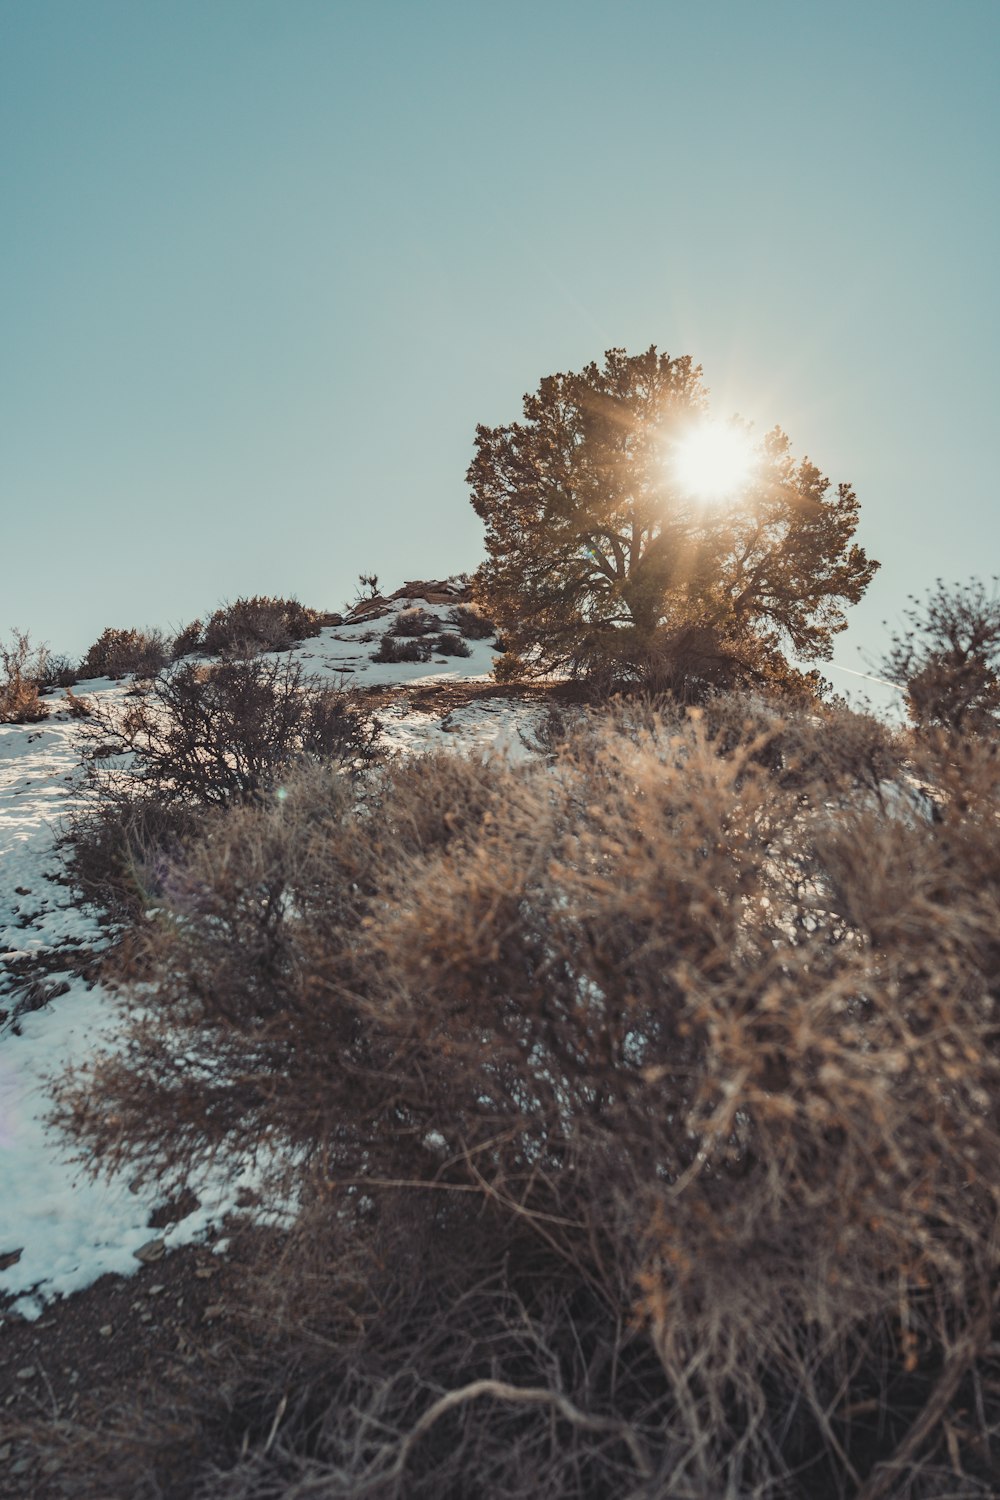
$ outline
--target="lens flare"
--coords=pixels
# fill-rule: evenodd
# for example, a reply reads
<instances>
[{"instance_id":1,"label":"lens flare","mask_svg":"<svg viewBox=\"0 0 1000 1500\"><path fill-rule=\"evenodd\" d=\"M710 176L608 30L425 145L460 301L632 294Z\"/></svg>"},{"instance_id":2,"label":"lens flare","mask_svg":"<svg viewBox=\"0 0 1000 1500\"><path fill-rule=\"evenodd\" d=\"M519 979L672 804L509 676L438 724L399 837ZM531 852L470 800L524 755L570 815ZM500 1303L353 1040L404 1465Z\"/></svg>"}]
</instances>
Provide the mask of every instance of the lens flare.
<instances>
[{"instance_id":1,"label":"lens flare","mask_svg":"<svg viewBox=\"0 0 1000 1500\"><path fill-rule=\"evenodd\" d=\"M669 461L675 477L684 490L693 495L710 500L724 499L741 489L749 480L755 461L754 447L747 432L738 426L707 420L682 438L673 448Z\"/></svg>"}]
</instances>

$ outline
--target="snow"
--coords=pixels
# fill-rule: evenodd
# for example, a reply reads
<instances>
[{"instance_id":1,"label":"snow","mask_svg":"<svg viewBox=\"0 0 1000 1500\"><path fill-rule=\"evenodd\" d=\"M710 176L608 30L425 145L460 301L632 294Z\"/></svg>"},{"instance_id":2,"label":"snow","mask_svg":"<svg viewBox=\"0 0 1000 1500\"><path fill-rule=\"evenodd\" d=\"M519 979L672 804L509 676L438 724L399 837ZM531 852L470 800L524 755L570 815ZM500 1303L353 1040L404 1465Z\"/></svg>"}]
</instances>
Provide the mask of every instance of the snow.
<instances>
[{"instance_id":1,"label":"snow","mask_svg":"<svg viewBox=\"0 0 1000 1500\"><path fill-rule=\"evenodd\" d=\"M53 1082L68 1065L113 1042L117 1010L108 991L73 973L73 959L82 950L99 950L109 940L95 910L83 904L59 878L61 865L57 841L62 821L81 800L81 724L59 708L38 726L0 726L0 1011L10 1010L18 992L17 960L32 955L46 958L45 984L65 991L0 1031L0 1266L16 1251L20 1258L0 1273L0 1294L12 1296L14 1312L36 1318L48 1300L81 1289L106 1272L130 1273L140 1266L134 1252L153 1238L163 1238L169 1247L211 1235L233 1208L241 1188L253 1185L253 1171L192 1184L202 1206L173 1225L151 1230L148 1217L162 1202L162 1192L119 1176L92 1178L72 1156L73 1146L46 1124ZM413 708L406 690L458 681L488 681L496 651L491 641L470 641L470 657L383 665L370 660L397 610L413 603L442 614L441 607L415 599L395 601L384 618L325 628L318 637L301 643L292 654L308 674L344 687L394 687L399 691L381 715L389 750L402 754L476 749L516 758L526 753L518 731L531 725L536 712L519 700L492 697L439 714ZM79 697L120 697L128 686L103 679L79 684L74 690Z\"/></svg>"},{"instance_id":2,"label":"snow","mask_svg":"<svg viewBox=\"0 0 1000 1500\"><path fill-rule=\"evenodd\" d=\"M251 1173L198 1185L201 1207L171 1228L150 1229L148 1216L163 1198L154 1190L133 1189L123 1177L92 1179L66 1157L66 1145L42 1121L50 1102L49 1079L112 1038L115 1013L105 990L74 979L68 992L44 1009L23 1017L18 1037L6 1036L0 1059L0 1200L3 1206L0 1254L21 1248L20 1260L0 1275L0 1290L18 1294L13 1308L27 1317L38 1316L48 1298L82 1288L106 1272L130 1273L139 1267L134 1252L152 1239L163 1238L168 1247L202 1236L232 1208L240 1186L251 1183Z\"/></svg>"},{"instance_id":3,"label":"snow","mask_svg":"<svg viewBox=\"0 0 1000 1500\"><path fill-rule=\"evenodd\" d=\"M464 658L433 657L429 662L378 663L371 659L378 647L380 637L392 622L392 617L404 607L415 606L446 619L442 609L419 597L394 603L392 614L377 620L366 620L323 629L318 637L303 642L291 653L309 674L348 688L367 688L403 685L426 687L451 681L489 680L497 653L492 641L467 641L471 656ZM445 623L441 630L455 629Z\"/></svg>"}]
</instances>

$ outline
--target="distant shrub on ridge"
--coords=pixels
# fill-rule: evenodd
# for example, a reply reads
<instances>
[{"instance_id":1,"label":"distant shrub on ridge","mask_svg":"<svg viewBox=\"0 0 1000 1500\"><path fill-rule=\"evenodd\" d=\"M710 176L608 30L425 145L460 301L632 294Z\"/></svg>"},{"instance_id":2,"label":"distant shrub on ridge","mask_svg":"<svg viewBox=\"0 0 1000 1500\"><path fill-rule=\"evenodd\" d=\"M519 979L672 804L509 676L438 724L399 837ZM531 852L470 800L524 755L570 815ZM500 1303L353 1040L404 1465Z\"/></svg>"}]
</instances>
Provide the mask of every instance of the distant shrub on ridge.
<instances>
[{"instance_id":1,"label":"distant shrub on ridge","mask_svg":"<svg viewBox=\"0 0 1000 1500\"><path fill-rule=\"evenodd\" d=\"M294 600L263 596L240 598L217 609L205 624L199 648L209 655L251 655L266 652L287 650L298 641L318 634L321 628L319 613Z\"/></svg>"},{"instance_id":2,"label":"distant shrub on ridge","mask_svg":"<svg viewBox=\"0 0 1000 1500\"><path fill-rule=\"evenodd\" d=\"M461 635L468 639L489 639L496 635L496 624L476 604L458 604L449 611L448 621L457 628Z\"/></svg>"},{"instance_id":3,"label":"distant shrub on ridge","mask_svg":"<svg viewBox=\"0 0 1000 1500\"><path fill-rule=\"evenodd\" d=\"M430 641L423 639L400 639L387 631L382 637L377 649L371 656L371 661L382 664L389 664L411 662L425 662L430 659L431 649Z\"/></svg>"},{"instance_id":4,"label":"distant shrub on ridge","mask_svg":"<svg viewBox=\"0 0 1000 1500\"><path fill-rule=\"evenodd\" d=\"M45 719L49 712L48 705L40 698L40 686L45 681L47 654L45 646L32 648L29 635L14 629L7 644L0 643L0 723L30 723Z\"/></svg>"},{"instance_id":5,"label":"distant shrub on ridge","mask_svg":"<svg viewBox=\"0 0 1000 1500\"><path fill-rule=\"evenodd\" d=\"M417 638L432 634L440 628L442 622L439 617L417 606L412 606L399 611L389 628L387 634L398 637L409 638Z\"/></svg>"},{"instance_id":6,"label":"distant shrub on ridge","mask_svg":"<svg viewBox=\"0 0 1000 1500\"><path fill-rule=\"evenodd\" d=\"M165 638L159 630L148 631L108 627L90 648L80 664L78 672L81 679L104 677L118 680L128 675L144 678L155 676L169 661L169 653Z\"/></svg>"},{"instance_id":7,"label":"distant shrub on ridge","mask_svg":"<svg viewBox=\"0 0 1000 1500\"><path fill-rule=\"evenodd\" d=\"M904 691L911 720L923 728L938 726L954 732L995 735L1000 727L1000 597L995 579L991 592L976 578L963 585L946 585L939 579L926 598L905 610L906 628L892 636L891 648L881 664L881 672Z\"/></svg>"},{"instance_id":8,"label":"distant shrub on ridge","mask_svg":"<svg viewBox=\"0 0 1000 1500\"><path fill-rule=\"evenodd\" d=\"M443 632L433 638L433 650L442 655L451 657L464 658L471 656L471 650L461 635L455 632Z\"/></svg>"},{"instance_id":9,"label":"distant shrub on ridge","mask_svg":"<svg viewBox=\"0 0 1000 1500\"><path fill-rule=\"evenodd\" d=\"M199 650L202 642L202 623L199 619L195 619L182 629L174 636L171 646L171 656L174 661L195 653Z\"/></svg>"}]
</instances>

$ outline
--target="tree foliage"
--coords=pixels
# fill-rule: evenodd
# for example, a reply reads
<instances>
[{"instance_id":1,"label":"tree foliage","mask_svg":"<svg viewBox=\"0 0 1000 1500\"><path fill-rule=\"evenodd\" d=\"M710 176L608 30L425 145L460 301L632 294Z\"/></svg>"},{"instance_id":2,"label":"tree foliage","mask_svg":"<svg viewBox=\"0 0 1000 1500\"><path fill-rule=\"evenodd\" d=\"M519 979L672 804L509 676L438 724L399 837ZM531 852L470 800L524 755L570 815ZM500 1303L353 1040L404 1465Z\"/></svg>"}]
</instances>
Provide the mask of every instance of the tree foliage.
<instances>
[{"instance_id":1,"label":"tree foliage","mask_svg":"<svg viewBox=\"0 0 1000 1500\"><path fill-rule=\"evenodd\" d=\"M476 592L501 629L508 651L498 670L507 676L567 669L573 676L603 676L615 684L634 681L695 691L707 685L794 678L782 653L789 648L806 661L829 657L832 637L845 627L844 605L858 602L878 566L853 540L860 507L849 484L832 484L809 459L793 460L787 436L777 427L759 443L751 475L730 499L710 505L691 496L671 469L676 448L707 416L707 396L700 369L689 356L673 358L652 348L634 357L617 348L579 373L549 375L524 401L524 422L477 429L476 456L468 471L473 506L486 524L487 560L479 572Z\"/></svg>"},{"instance_id":2,"label":"tree foliage","mask_svg":"<svg viewBox=\"0 0 1000 1500\"><path fill-rule=\"evenodd\" d=\"M949 588L940 579L922 604L914 600L905 614L907 625L902 633L893 636L891 648L881 667L885 675L905 691L910 716L918 726L941 726L957 732L990 733L1000 728L1000 601L995 588L991 595L979 579Z\"/></svg>"}]
</instances>

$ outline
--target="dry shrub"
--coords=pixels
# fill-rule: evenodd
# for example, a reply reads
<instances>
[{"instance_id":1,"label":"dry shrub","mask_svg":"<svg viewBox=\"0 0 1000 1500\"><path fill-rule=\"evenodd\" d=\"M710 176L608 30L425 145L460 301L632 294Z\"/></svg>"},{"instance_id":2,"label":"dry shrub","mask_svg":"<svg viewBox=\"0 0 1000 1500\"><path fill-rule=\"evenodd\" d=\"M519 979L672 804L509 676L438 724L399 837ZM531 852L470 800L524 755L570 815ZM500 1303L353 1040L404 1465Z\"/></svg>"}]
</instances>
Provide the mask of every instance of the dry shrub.
<instances>
[{"instance_id":1,"label":"dry shrub","mask_svg":"<svg viewBox=\"0 0 1000 1500\"><path fill-rule=\"evenodd\" d=\"M320 617L317 612L304 606L296 600L256 596L251 598L240 598L217 609L206 622L201 640L201 648L206 654L219 656L250 655L266 652L289 650L295 642L320 634Z\"/></svg>"},{"instance_id":2,"label":"dry shrub","mask_svg":"<svg viewBox=\"0 0 1000 1500\"><path fill-rule=\"evenodd\" d=\"M445 656L453 657L466 658L471 655L470 649L461 635L455 632L443 632L432 639L432 647L435 652Z\"/></svg>"},{"instance_id":3,"label":"dry shrub","mask_svg":"<svg viewBox=\"0 0 1000 1500\"><path fill-rule=\"evenodd\" d=\"M162 799L153 791L107 782L69 822L62 844L64 860L73 883L85 899L105 910L118 921L132 918L161 897L170 859L176 859L185 839L193 835L199 825L191 809Z\"/></svg>"},{"instance_id":4,"label":"dry shrub","mask_svg":"<svg viewBox=\"0 0 1000 1500\"><path fill-rule=\"evenodd\" d=\"M78 669L66 655L46 652L43 675L40 679L40 686L44 688L70 688L77 683L79 676Z\"/></svg>"},{"instance_id":5,"label":"dry shrub","mask_svg":"<svg viewBox=\"0 0 1000 1500\"><path fill-rule=\"evenodd\" d=\"M49 707L40 697L40 686L45 680L47 653L45 646L32 647L29 635L14 629L7 643L0 642L0 723L29 723L38 722L48 717Z\"/></svg>"},{"instance_id":6,"label":"dry shrub","mask_svg":"<svg viewBox=\"0 0 1000 1500\"><path fill-rule=\"evenodd\" d=\"M174 872L140 955L157 1002L130 1023L127 1052L84 1068L63 1095L63 1120L109 1161L176 1176L213 1151L253 1157L267 1141L293 1162L304 1214L234 1359L233 1413L246 1442L223 1449L195 1493L216 1496L455 1496L919 1497L994 1494L1000 1399L996 1312L1000 1058L1000 756L983 741L924 737L909 768L888 736L844 713L782 716L744 699L686 716L639 704L590 720L537 765L442 757L392 767L360 806L342 779L315 768L289 781L287 799L215 821ZM933 819L912 792L914 780L933 789Z\"/></svg>"},{"instance_id":7,"label":"dry shrub","mask_svg":"<svg viewBox=\"0 0 1000 1500\"><path fill-rule=\"evenodd\" d=\"M297 664L251 658L210 666L180 665L154 681L147 693L125 707L93 701L90 708L90 796L83 810L72 819L64 843L69 872L83 895L118 916L133 914L163 897L170 861L199 824L199 814L251 801L270 793L284 795L279 783L297 765L319 762L350 781L378 759L379 724L349 695L311 683Z\"/></svg>"},{"instance_id":8,"label":"dry shrub","mask_svg":"<svg viewBox=\"0 0 1000 1500\"><path fill-rule=\"evenodd\" d=\"M458 604L449 611L448 622L455 626L460 634L467 639L490 639L496 635L496 625L477 604Z\"/></svg>"},{"instance_id":9,"label":"dry shrub","mask_svg":"<svg viewBox=\"0 0 1000 1500\"><path fill-rule=\"evenodd\" d=\"M83 679L107 677L117 681L128 675L149 679L162 670L169 658L166 640L161 632L107 627L91 647L79 665L78 676Z\"/></svg>"},{"instance_id":10,"label":"dry shrub","mask_svg":"<svg viewBox=\"0 0 1000 1500\"><path fill-rule=\"evenodd\" d=\"M430 660L431 650L431 642L421 639L400 639L387 632L382 635L377 649L370 658L376 663L424 662Z\"/></svg>"},{"instance_id":11,"label":"dry shrub","mask_svg":"<svg viewBox=\"0 0 1000 1500\"><path fill-rule=\"evenodd\" d=\"M66 709L73 719L85 719L91 716L93 709L91 701L85 697L74 694L72 687L67 685L64 691L64 700Z\"/></svg>"},{"instance_id":12,"label":"dry shrub","mask_svg":"<svg viewBox=\"0 0 1000 1500\"><path fill-rule=\"evenodd\" d=\"M123 708L107 703L94 706L92 740L104 759L130 755L132 783L163 801L217 808L251 799L275 787L292 765L301 758L326 760L354 774L377 759L378 723L348 694L319 685L307 677L298 663L245 658L210 665L182 664L160 675L134 702Z\"/></svg>"},{"instance_id":13,"label":"dry shrub","mask_svg":"<svg viewBox=\"0 0 1000 1500\"><path fill-rule=\"evenodd\" d=\"M404 638L416 638L434 634L441 626L443 622L438 616L417 606L400 609L386 634Z\"/></svg>"},{"instance_id":14,"label":"dry shrub","mask_svg":"<svg viewBox=\"0 0 1000 1500\"><path fill-rule=\"evenodd\" d=\"M176 633L171 644L171 658L175 661L195 653L199 650L202 644L202 623L199 619L195 619Z\"/></svg>"}]
</instances>

